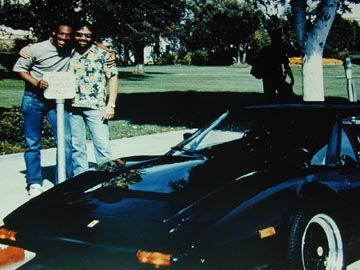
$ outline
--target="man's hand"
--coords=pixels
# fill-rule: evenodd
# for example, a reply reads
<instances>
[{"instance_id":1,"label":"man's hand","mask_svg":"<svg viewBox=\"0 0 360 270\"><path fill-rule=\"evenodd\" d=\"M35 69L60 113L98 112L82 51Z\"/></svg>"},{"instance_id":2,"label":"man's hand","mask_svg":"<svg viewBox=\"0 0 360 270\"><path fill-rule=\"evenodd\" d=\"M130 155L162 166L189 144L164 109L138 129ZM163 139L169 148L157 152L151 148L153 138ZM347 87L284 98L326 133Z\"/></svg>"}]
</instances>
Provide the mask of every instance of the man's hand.
<instances>
[{"instance_id":1,"label":"man's hand","mask_svg":"<svg viewBox=\"0 0 360 270\"><path fill-rule=\"evenodd\" d=\"M107 56L108 56L106 60L106 63L108 67L116 67L116 53L113 51L109 52L108 51Z\"/></svg>"},{"instance_id":2,"label":"man's hand","mask_svg":"<svg viewBox=\"0 0 360 270\"><path fill-rule=\"evenodd\" d=\"M102 119L103 121L112 119L114 116L114 114L115 108L111 107L109 104L105 107L104 112Z\"/></svg>"},{"instance_id":3,"label":"man's hand","mask_svg":"<svg viewBox=\"0 0 360 270\"><path fill-rule=\"evenodd\" d=\"M48 82L42 79L38 81L36 86L40 89L43 90L44 90L49 87L49 86Z\"/></svg>"}]
</instances>

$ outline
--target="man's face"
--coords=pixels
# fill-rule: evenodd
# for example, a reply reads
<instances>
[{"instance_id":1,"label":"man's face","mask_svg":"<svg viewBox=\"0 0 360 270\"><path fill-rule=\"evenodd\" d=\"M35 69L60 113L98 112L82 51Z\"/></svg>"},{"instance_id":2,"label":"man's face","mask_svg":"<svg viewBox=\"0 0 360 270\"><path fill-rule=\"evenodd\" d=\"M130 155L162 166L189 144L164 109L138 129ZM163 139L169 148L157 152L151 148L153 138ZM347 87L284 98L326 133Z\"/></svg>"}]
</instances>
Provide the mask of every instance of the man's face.
<instances>
[{"instance_id":1,"label":"man's face","mask_svg":"<svg viewBox=\"0 0 360 270\"><path fill-rule=\"evenodd\" d=\"M82 49L90 47L93 41L93 36L91 31L85 26L76 31L75 34L75 46L80 49Z\"/></svg>"},{"instance_id":2,"label":"man's face","mask_svg":"<svg viewBox=\"0 0 360 270\"><path fill-rule=\"evenodd\" d=\"M60 25L56 31L55 30L53 39L54 43L54 46L60 49L63 49L68 47L71 45L72 37L72 27L65 25Z\"/></svg>"}]
</instances>

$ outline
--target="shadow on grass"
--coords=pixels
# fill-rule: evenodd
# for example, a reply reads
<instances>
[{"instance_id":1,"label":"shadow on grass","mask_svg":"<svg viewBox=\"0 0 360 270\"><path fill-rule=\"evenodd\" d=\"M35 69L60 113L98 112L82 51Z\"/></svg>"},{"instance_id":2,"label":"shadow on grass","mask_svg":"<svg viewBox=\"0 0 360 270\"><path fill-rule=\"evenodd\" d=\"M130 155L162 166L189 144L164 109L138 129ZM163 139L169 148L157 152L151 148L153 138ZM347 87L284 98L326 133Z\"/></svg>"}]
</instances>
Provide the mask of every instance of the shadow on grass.
<instances>
[{"instance_id":1,"label":"shadow on grass","mask_svg":"<svg viewBox=\"0 0 360 270\"><path fill-rule=\"evenodd\" d=\"M153 124L167 126L185 126L190 128L197 127L211 120L223 112L227 110L235 111L247 105L260 105L269 103L262 93L246 92L207 92L185 91L171 91L169 92L131 93L132 94L123 93L118 96L116 114L114 120L127 120L134 124L142 125L143 124ZM295 103L301 103L303 98L296 96L288 100L278 98L271 103L282 103L286 102ZM326 103L343 103L347 101L345 98L331 97L326 99ZM0 114L5 111L10 110L7 108L0 107Z\"/></svg>"},{"instance_id":2,"label":"shadow on grass","mask_svg":"<svg viewBox=\"0 0 360 270\"><path fill-rule=\"evenodd\" d=\"M119 78L124 80L133 81L139 81L146 80L152 77L152 75L166 74L170 74L172 73L160 72L147 72L144 74L143 75L135 74L131 71L120 71L119 74Z\"/></svg>"},{"instance_id":3,"label":"shadow on grass","mask_svg":"<svg viewBox=\"0 0 360 270\"><path fill-rule=\"evenodd\" d=\"M262 93L216 92L175 91L170 92L159 92L143 93L121 94L118 96L116 113L114 120L128 120L135 124L154 124L168 126L176 126L197 127L211 120L223 112L227 110L235 111L247 105L260 105L269 103ZM302 103L301 97L296 96L290 100L278 99L272 103L282 103L286 102L297 103ZM341 98L328 98L326 101L330 103L347 101Z\"/></svg>"}]
</instances>

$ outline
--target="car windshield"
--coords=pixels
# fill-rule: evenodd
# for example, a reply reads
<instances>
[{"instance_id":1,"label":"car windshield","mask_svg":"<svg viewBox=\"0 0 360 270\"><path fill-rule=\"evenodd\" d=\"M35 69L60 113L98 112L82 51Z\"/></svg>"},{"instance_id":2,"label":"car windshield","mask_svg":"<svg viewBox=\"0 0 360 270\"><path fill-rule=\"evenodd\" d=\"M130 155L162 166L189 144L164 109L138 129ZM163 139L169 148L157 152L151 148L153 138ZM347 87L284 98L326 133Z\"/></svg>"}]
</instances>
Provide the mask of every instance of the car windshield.
<instances>
[{"instance_id":1,"label":"car windshield","mask_svg":"<svg viewBox=\"0 0 360 270\"><path fill-rule=\"evenodd\" d=\"M231 118L229 112L225 112L219 116L216 120L195 132L187 139L181 143L176 147L182 149L192 151L196 151L200 150L216 145L236 140L241 139L248 130L250 125L249 121L240 121L235 123Z\"/></svg>"}]
</instances>

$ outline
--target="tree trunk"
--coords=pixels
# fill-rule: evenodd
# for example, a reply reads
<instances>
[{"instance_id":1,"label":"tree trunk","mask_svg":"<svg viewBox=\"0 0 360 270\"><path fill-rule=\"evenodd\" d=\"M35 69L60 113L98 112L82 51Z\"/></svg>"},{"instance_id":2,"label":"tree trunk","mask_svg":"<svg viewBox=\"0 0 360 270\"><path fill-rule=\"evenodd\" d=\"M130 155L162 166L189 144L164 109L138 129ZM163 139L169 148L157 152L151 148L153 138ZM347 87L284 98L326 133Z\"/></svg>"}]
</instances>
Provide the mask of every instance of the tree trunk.
<instances>
[{"instance_id":1,"label":"tree trunk","mask_svg":"<svg viewBox=\"0 0 360 270\"><path fill-rule=\"evenodd\" d=\"M303 58L302 70L303 100L306 101L324 101L324 95L323 74L322 53L318 53L310 55L305 55Z\"/></svg>"},{"instance_id":2,"label":"tree trunk","mask_svg":"<svg viewBox=\"0 0 360 270\"><path fill-rule=\"evenodd\" d=\"M303 101L324 101L323 65L322 62L323 51L326 40L334 19L338 6L340 0L324 0L320 1L321 9L318 10L315 21L313 23L312 27L308 30L305 11L306 7L306 0L293 0L291 3L293 12L295 17L295 30L302 55L303 60L302 69L303 91Z\"/></svg>"},{"instance_id":3,"label":"tree trunk","mask_svg":"<svg viewBox=\"0 0 360 270\"><path fill-rule=\"evenodd\" d=\"M135 49L134 51L135 65L134 74L136 74L140 75L145 74L144 65L144 46L143 44L139 44Z\"/></svg>"}]
</instances>

